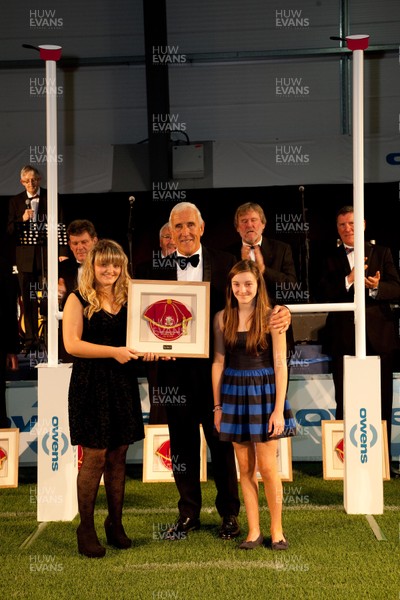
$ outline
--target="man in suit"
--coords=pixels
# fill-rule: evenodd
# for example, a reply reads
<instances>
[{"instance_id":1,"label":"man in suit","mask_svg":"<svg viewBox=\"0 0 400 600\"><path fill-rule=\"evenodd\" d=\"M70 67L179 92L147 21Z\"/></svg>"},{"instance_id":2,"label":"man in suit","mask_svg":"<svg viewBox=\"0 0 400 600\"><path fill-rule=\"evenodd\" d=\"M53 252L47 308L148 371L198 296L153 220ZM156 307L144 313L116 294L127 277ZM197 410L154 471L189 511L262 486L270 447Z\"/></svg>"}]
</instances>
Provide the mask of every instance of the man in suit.
<instances>
[{"instance_id":1,"label":"man in suit","mask_svg":"<svg viewBox=\"0 0 400 600\"><path fill-rule=\"evenodd\" d=\"M13 252L13 264L17 265L20 286L23 303L25 330L25 348L28 349L37 342L38 334L38 292L44 292L44 279L46 267L47 255L42 244L32 245L24 243L29 239L33 239L33 234L39 234L44 232L44 226L47 222L47 191L40 187L41 176L38 170L29 164L22 168L20 175L20 181L25 190L21 193L11 198L9 204L7 231Z\"/></svg>"},{"instance_id":2,"label":"man in suit","mask_svg":"<svg viewBox=\"0 0 400 600\"><path fill-rule=\"evenodd\" d=\"M161 252L161 258L165 258L171 254L176 250L176 246L173 240L171 230L168 222L161 227L159 234L159 241Z\"/></svg>"},{"instance_id":3,"label":"man in suit","mask_svg":"<svg viewBox=\"0 0 400 600\"><path fill-rule=\"evenodd\" d=\"M234 219L234 225L241 238L240 242L227 249L234 254L238 260L250 259L256 262L265 279L270 300L272 304L286 299L290 300L293 295L290 290L294 291L293 284L296 284L296 273L291 248L289 244L262 236L267 222L265 214L262 208L259 204L249 202L237 207Z\"/></svg>"},{"instance_id":4,"label":"man in suit","mask_svg":"<svg viewBox=\"0 0 400 600\"><path fill-rule=\"evenodd\" d=\"M159 235L159 246L160 250L153 251L151 260L147 260L138 264L135 269L135 279L151 279L152 273L155 266L159 266L164 264L168 265L168 257L176 250L176 246L173 240L169 222L167 222L160 228ZM152 363L152 365L156 366L156 363Z\"/></svg>"},{"instance_id":5,"label":"man in suit","mask_svg":"<svg viewBox=\"0 0 400 600\"><path fill-rule=\"evenodd\" d=\"M58 295L60 306L60 310L63 310L64 305L68 296L73 290L77 288L79 281L80 270L88 254L98 240L97 234L94 226L92 222L88 220L74 220L69 225L67 229L67 236L68 244L73 256L61 261L59 267Z\"/></svg>"},{"instance_id":6,"label":"man in suit","mask_svg":"<svg viewBox=\"0 0 400 600\"><path fill-rule=\"evenodd\" d=\"M381 367L381 395L382 417L387 423L390 455L393 388L393 362L395 350L399 347L399 340L390 306L390 302L398 302L400 298L400 279L389 248L375 245L365 242L365 249L366 332L366 350L368 355L379 355ZM318 292L321 296L321 301L332 302L354 302L354 215L352 206L344 206L338 211L336 219L337 229L341 243L327 259L323 275ZM350 312L333 312L328 315L326 329L328 344L327 351L332 355L332 372L335 389L336 408L336 419L343 420L343 355L355 355L355 341L354 312Z\"/></svg>"},{"instance_id":7,"label":"man in suit","mask_svg":"<svg viewBox=\"0 0 400 600\"><path fill-rule=\"evenodd\" d=\"M263 236L264 231L267 221L265 214L261 206L256 203L249 202L239 206L235 212L234 225L242 240L227 249L236 256L237 260L252 260L256 262L265 280L269 299L272 305L283 303L292 303L297 296L298 291L294 287L296 283L296 273L291 248L289 244ZM290 325L287 331L287 354L288 364L290 364L290 357L294 354L295 344L292 326Z\"/></svg>"},{"instance_id":8,"label":"man in suit","mask_svg":"<svg viewBox=\"0 0 400 600\"><path fill-rule=\"evenodd\" d=\"M78 285L83 264L88 254L98 240L96 231L92 222L88 220L74 220L69 225L66 232L67 234L68 245L73 256L59 262L58 295L59 307L62 312L68 296ZM73 357L65 350L62 333L62 327L59 327L59 359L63 362L73 362Z\"/></svg>"},{"instance_id":9,"label":"man in suit","mask_svg":"<svg viewBox=\"0 0 400 600\"><path fill-rule=\"evenodd\" d=\"M9 428L9 422L6 411L6 401L5 397L6 389L6 375L7 369L17 370L18 366L18 332L17 309L18 283L16 280L16 276L12 274L12 267L0 256L0 321L2 324L2 332L0 338L0 428Z\"/></svg>"},{"instance_id":10,"label":"man in suit","mask_svg":"<svg viewBox=\"0 0 400 600\"><path fill-rule=\"evenodd\" d=\"M180 497L178 502L179 516L175 524L167 533L166 537L171 540L182 539L186 533L200 527L201 494L200 477L200 446L199 425L202 424L206 440L210 450L214 477L217 490L216 507L222 519L219 535L222 539L229 540L240 534L237 518L240 505L233 447L230 443L220 442L214 430L213 400L211 378L212 346L209 359L179 358L175 361L160 362L158 372L158 386L167 394L169 389L179 401L165 404L169 428L173 473ZM201 244L201 238L204 232L204 222L197 207L185 201L174 206L169 219L172 236L178 250L169 256L169 260L154 265L152 278L160 280L197 281L210 281L210 340L212 340L212 322L214 314L224 307L227 275L236 261L233 255L208 248ZM287 328L287 311L277 306L274 326Z\"/></svg>"}]
</instances>

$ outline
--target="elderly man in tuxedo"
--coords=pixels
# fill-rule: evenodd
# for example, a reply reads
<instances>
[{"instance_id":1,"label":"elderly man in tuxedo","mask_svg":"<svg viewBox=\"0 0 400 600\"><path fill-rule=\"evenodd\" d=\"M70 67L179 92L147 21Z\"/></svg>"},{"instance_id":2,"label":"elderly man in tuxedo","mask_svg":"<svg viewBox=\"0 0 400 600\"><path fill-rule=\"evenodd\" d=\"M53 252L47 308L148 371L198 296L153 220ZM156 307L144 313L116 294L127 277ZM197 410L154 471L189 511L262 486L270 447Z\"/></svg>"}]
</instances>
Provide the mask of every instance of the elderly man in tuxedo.
<instances>
[{"instance_id":1,"label":"elderly man in tuxedo","mask_svg":"<svg viewBox=\"0 0 400 600\"><path fill-rule=\"evenodd\" d=\"M39 233L44 232L44 226L47 222L47 191L40 187L41 176L38 170L29 164L21 168L20 179L24 191L10 199L9 204L7 232L12 251L13 264L16 264L23 303L25 331L25 346L27 350L37 342L38 332L38 292L45 292L43 281L46 267L47 255L41 244L33 245L24 243L30 237L29 233ZM65 249L60 252L66 254Z\"/></svg>"},{"instance_id":2,"label":"elderly man in tuxedo","mask_svg":"<svg viewBox=\"0 0 400 600\"><path fill-rule=\"evenodd\" d=\"M160 362L158 370L158 387L173 389L185 401L174 404L165 404L169 429L174 478L179 492L179 517L165 537L170 540L182 539L186 533L200 528L200 513L202 501L200 481L200 442L199 425L202 424L206 440L210 450L214 480L217 489L216 508L222 520L218 535L227 541L240 534L237 517L240 505L233 447L230 443L220 442L214 430L213 399L211 381L212 348L209 358L179 358L175 361ZM199 210L194 204L184 202L176 204L171 212L169 222L173 239L177 249L163 265L156 264L151 278L161 280L174 280L190 282L210 281L210 325L215 313L224 307L227 276L237 259L231 254L205 247L201 242L205 225ZM276 307L272 325L282 330L286 329L290 320L289 311L283 307Z\"/></svg>"},{"instance_id":3,"label":"elderly man in tuxedo","mask_svg":"<svg viewBox=\"0 0 400 600\"><path fill-rule=\"evenodd\" d=\"M366 349L368 355L379 355L381 368L381 395L382 417L387 423L390 456L393 387L393 362L395 350L399 347L399 337L396 331L390 303L400 301L400 279L389 248L365 242L365 275L366 319ZM337 229L341 242L327 258L319 288L317 292L323 302L354 302L354 215L352 206L344 206L338 211L336 219ZM328 315L326 331L328 342L327 350L332 356L332 373L335 387L336 411L336 419L343 420L343 355L355 355L355 341L354 312L333 312Z\"/></svg>"}]
</instances>

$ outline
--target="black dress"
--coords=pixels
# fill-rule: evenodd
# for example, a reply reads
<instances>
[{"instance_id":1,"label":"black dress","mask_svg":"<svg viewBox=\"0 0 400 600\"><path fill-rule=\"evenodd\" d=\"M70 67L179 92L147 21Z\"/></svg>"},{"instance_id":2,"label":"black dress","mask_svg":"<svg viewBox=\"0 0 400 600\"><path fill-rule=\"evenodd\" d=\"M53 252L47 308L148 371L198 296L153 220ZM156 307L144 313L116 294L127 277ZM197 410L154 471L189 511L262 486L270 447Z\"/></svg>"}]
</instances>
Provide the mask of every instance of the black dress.
<instances>
[{"instance_id":1,"label":"black dress","mask_svg":"<svg viewBox=\"0 0 400 600\"><path fill-rule=\"evenodd\" d=\"M238 338L235 348L226 353L226 360L221 389L222 417L219 437L221 441L248 442L261 442L296 435L296 422L294 418L287 397L285 400L283 412L284 420L284 431L278 435L268 432L269 419L275 407L275 376L273 367L272 344L271 336L268 334L268 348L256 356L249 356L246 351L246 340L247 332L238 332Z\"/></svg>"},{"instance_id":2,"label":"black dress","mask_svg":"<svg viewBox=\"0 0 400 600\"><path fill-rule=\"evenodd\" d=\"M92 448L114 448L121 445L129 444L144 438L144 431L135 360L122 365L114 359L88 358L74 358L69 391L69 420L71 443ZM84 317L82 340L93 343L118 347L126 345L127 309L124 305L116 315L110 314L103 310L93 314L90 320ZM78 292L74 292L84 307L86 303Z\"/></svg>"}]
</instances>

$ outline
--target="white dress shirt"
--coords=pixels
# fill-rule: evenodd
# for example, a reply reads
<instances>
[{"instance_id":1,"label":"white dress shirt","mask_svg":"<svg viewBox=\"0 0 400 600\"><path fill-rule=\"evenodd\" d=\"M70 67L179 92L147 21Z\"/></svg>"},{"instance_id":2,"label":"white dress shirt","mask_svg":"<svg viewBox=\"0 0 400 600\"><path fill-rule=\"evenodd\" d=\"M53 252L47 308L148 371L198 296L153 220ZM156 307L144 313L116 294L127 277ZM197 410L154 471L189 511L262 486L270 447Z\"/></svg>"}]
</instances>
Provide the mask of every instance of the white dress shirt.
<instances>
[{"instance_id":1,"label":"white dress shirt","mask_svg":"<svg viewBox=\"0 0 400 600\"><path fill-rule=\"evenodd\" d=\"M242 245L250 247L249 258L251 260L255 262L255 254L253 249L255 245L261 246L262 242L262 236L259 241L255 244L249 244L243 241L242 240Z\"/></svg>"},{"instance_id":2,"label":"white dress shirt","mask_svg":"<svg viewBox=\"0 0 400 600\"><path fill-rule=\"evenodd\" d=\"M199 254L199 262L196 268L189 263L188 263L185 269L183 269L177 264L177 281L188 281L199 282L203 281L203 266L202 245L200 248L193 254ZM185 257L185 255L181 254L177 251L177 257Z\"/></svg>"}]
</instances>

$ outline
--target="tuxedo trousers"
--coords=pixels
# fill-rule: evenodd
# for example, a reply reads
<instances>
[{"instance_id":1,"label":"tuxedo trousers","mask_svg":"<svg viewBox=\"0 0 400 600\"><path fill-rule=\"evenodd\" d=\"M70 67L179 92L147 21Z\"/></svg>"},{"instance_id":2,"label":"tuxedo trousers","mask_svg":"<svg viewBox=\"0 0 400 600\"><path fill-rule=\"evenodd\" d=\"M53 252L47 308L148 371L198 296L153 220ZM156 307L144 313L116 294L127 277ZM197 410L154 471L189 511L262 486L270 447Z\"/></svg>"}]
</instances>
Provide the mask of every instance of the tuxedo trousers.
<instances>
[{"instance_id":1,"label":"tuxedo trousers","mask_svg":"<svg viewBox=\"0 0 400 600\"><path fill-rule=\"evenodd\" d=\"M200 435L199 426L202 425L206 441L211 454L212 471L217 491L215 505L220 516L238 515L240 506L237 477L233 447L231 443L220 441L214 426L213 399L211 380L211 362L207 359L178 359L174 362L169 361L159 365L157 398L164 401L169 429L172 466L175 481L179 494L178 510L181 517L199 518L202 502L200 478Z\"/></svg>"}]
</instances>

